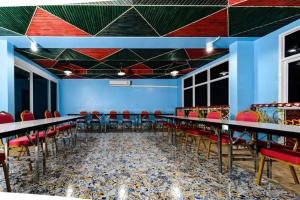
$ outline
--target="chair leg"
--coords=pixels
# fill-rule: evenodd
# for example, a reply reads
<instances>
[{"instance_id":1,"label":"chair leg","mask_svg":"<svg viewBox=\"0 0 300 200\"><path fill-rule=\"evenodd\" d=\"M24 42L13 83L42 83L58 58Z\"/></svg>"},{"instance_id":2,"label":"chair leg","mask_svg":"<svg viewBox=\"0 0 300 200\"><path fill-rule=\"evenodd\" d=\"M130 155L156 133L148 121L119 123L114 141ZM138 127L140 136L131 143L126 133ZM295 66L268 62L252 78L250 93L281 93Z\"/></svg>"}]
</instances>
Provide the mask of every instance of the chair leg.
<instances>
[{"instance_id":1,"label":"chair leg","mask_svg":"<svg viewBox=\"0 0 300 200\"><path fill-rule=\"evenodd\" d=\"M6 163L7 162L3 162L2 164L4 175L6 185L7 191L7 192L11 192L11 189L10 182L8 169Z\"/></svg>"},{"instance_id":2,"label":"chair leg","mask_svg":"<svg viewBox=\"0 0 300 200\"><path fill-rule=\"evenodd\" d=\"M210 141L209 140L207 151L207 157L209 160L211 151L211 146L212 142Z\"/></svg>"},{"instance_id":3,"label":"chair leg","mask_svg":"<svg viewBox=\"0 0 300 200\"><path fill-rule=\"evenodd\" d=\"M263 173L264 166L265 162L265 156L262 155L260 159L260 162L257 176L256 180L256 184L259 185L261 185L261 181Z\"/></svg>"},{"instance_id":4,"label":"chair leg","mask_svg":"<svg viewBox=\"0 0 300 200\"><path fill-rule=\"evenodd\" d=\"M293 177L295 184L299 184L299 180L296 173L294 166L289 165L290 171Z\"/></svg>"},{"instance_id":5,"label":"chair leg","mask_svg":"<svg viewBox=\"0 0 300 200\"><path fill-rule=\"evenodd\" d=\"M201 138L200 137L195 140L197 141L196 144L197 144L196 151L197 155L199 153L200 147Z\"/></svg>"},{"instance_id":6,"label":"chair leg","mask_svg":"<svg viewBox=\"0 0 300 200\"><path fill-rule=\"evenodd\" d=\"M30 152L28 147L26 145L25 149L26 149L27 156L30 156ZM32 171L32 162L30 158L29 163L29 170Z\"/></svg>"}]
</instances>

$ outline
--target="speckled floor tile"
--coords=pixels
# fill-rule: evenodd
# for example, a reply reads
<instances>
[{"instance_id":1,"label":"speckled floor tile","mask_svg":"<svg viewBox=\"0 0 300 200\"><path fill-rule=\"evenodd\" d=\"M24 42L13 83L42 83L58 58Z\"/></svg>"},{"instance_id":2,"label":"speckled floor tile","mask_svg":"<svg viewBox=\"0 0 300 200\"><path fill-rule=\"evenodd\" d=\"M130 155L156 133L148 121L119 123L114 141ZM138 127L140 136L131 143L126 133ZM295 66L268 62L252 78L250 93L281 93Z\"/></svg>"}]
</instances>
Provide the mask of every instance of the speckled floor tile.
<instances>
[{"instance_id":1,"label":"speckled floor tile","mask_svg":"<svg viewBox=\"0 0 300 200\"><path fill-rule=\"evenodd\" d=\"M88 146L81 142L72 152L63 153L63 150L58 151L57 157L51 155L47 159L47 174L41 177L40 182L36 185L32 180L32 175L28 171L27 164L10 164L10 170L11 184L14 192L42 194L65 196L93 199L211 199L300 199L294 194L285 190L277 184L269 183L265 181L263 186L256 186L253 175L235 166L232 180L226 174L222 175L218 173L217 164L217 159L205 159L203 155L198 156L193 152L193 148L184 149L179 146L176 148L169 144L168 139L160 134L148 133L93 133L89 134ZM0 191L4 188L4 181L2 181ZM1 172L0 179L3 180Z\"/></svg>"}]
</instances>

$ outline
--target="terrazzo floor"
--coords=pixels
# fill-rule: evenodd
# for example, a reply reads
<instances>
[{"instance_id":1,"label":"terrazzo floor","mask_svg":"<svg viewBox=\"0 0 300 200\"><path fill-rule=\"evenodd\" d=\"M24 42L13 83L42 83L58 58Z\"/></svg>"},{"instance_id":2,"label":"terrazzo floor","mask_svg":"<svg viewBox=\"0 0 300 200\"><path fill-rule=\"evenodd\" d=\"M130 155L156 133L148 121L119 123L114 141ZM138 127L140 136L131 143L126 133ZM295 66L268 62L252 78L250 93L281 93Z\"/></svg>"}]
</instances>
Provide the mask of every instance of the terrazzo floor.
<instances>
[{"instance_id":1,"label":"terrazzo floor","mask_svg":"<svg viewBox=\"0 0 300 200\"><path fill-rule=\"evenodd\" d=\"M67 152L59 151L56 157L51 155L47 159L47 174L41 177L40 182L36 185L32 180L32 175L28 171L27 164L10 164L10 170L11 184L14 192L67 196L89 199L211 199L300 199L299 197L292 193L284 190L281 186L264 181L262 186L256 186L254 180L254 176L238 167L234 166L233 178L229 179L226 174L222 175L217 172L217 159L205 159L204 155L196 156L192 147L184 148L179 146L176 148L169 143L168 138L156 133L123 133L93 133L89 134L88 145L79 142L73 152ZM4 181L1 181L0 192L5 187ZM2 173L0 173L0 180L3 180Z\"/></svg>"}]
</instances>

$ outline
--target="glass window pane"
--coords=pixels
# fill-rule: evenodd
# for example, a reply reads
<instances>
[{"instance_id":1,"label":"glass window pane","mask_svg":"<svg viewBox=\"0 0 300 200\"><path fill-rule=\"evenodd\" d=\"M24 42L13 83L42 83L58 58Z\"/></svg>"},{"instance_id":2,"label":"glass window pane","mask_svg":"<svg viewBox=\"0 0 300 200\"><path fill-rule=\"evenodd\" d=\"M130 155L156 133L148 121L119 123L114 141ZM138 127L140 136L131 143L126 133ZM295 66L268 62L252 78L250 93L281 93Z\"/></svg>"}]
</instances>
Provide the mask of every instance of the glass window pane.
<instances>
[{"instance_id":1,"label":"glass window pane","mask_svg":"<svg viewBox=\"0 0 300 200\"><path fill-rule=\"evenodd\" d=\"M185 88L189 87L193 85L193 77L191 77L184 80L184 88Z\"/></svg>"},{"instance_id":2,"label":"glass window pane","mask_svg":"<svg viewBox=\"0 0 300 200\"><path fill-rule=\"evenodd\" d=\"M52 113L57 110L57 85L56 83L51 81L51 111Z\"/></svg>"},{"instance_id":3,"label":"glass window pane","mask_svg":"<svg viewBox=\"0 0 300 200\"><path fill-rule=\"evenodd\" d=\"M228 105L229 103L229 92L228 87L229 83L229 79L224 79L219 81L213 82L212 82L210 86L210 90L211 98L210 96L211 106L222 105Z\"/></svg>"},{"instance_id":4,"label":"glass window pane","mask_svg":"<svg viewBox=\"0 0 300 200\"><path fill-rule=\"evenodd\" d=\"M224 62L226 63L223 63L215 67L213 67L210 71L210 77L211 77L210 79L212 80L228 75L229 71L229 62Z\"/></svg>"},{"instance_id":5,"label":"glass window pane","mask_svg":"<svg viewBox=\"0 0 300 200\"><path fill-rule=\"evenodd\" d=\"M15 95L15 119L16 121L20 121L20 113L25 110L30 110L30 73L20 69L21 68L15 67L14 77L15 79L14 81L15 87L14 91Z\"/></svg>"},{"instance_id":6,"label":"glass window pane","mask_svg":"<svg viewBox=\"0 0 300 200\"><path fill-rule=\"evenodd\" d=\"M285 37L285 57L287 57L300 53L300 30L297 31L286 36Z\"/></svg>"},{"instance_id":7,"label":"glass window pane","mask_svg":"<svg viewBox=\"0 0 300 200\"><path fill-rule=\"evenodd\" d=\"M195 88L195 106L207 106L207 84L203 85L202 85Z\"/></svg>"},{"instance_id":8,"label":"glass window pane","mask_svg":"<svg viewBox=\"0 0 300 200\"><path fill-rule=\"evenodd\" d=\"M40 119L44 118L44 113L48 108L48 80L42 77L35 74L33 76L33 108L34 114L36 119Z\"/></svg>"},{"instance_id":9,"label":"glass window pane","mask_svg":"<svg viewBox=\"0 0 300 200\"><path fill-rule=\"evenodd\" d=\"M300 65L300 59L299 61L293 62L288 64L288 75L289 73L288 80L288 101L291 102L300 102Z\"/></svg>"},{"instance_id":10,"label":"glass window pane","mask_svg":"<svg viewBox=\"0 0 300 200\"><path fill-rule=\"evenodd\" d=\"M199 84L202 83L207 82L207 71L203 71L205 72L202 72L196 75L195 78L195 84Z\"/></svg>"},{"instance_id":11,"label":"glass window pane","mask_svg":"<svg viewBox=\"0 0 300 200\"><path fill-rule=\"evenodd\" d=\"M190 89L184 90L184 107L193 107L193 90L191 87Z\"/></svg>"}]
</instances>

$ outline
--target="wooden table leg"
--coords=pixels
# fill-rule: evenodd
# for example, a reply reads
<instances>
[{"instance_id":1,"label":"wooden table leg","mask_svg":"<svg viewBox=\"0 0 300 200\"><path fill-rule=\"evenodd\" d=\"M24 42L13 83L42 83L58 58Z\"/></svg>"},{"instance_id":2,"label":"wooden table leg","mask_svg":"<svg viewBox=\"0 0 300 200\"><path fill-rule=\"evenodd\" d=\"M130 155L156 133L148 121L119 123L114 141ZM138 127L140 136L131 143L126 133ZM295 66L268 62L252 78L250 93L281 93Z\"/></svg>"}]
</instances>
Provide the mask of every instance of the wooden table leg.
<instances>
[{"instance_id":1,"label":"wooden table leg","mask_svg":"<svg viewBox=\"0 0 300 200\"><path fill-rule=\"evenodd\" d=\"M233 162L232 155L232 144L233 146L232 141L232 132L233 131L229 130L229 137L228 152L228 163L229 177L233 176L232 175L232 160Z\"/></svg>"},{"instance_id":2,"label":"wooden table leg","mask_svg":"<svg viewBox=\"0 0 300 200\"><path fill-rule=\"evenodd\" d=\"M223 173L222 158L222 132L219 128L217 131L218 139L218 164L219 172L222 173Z\"/></svg>"}]
</instances>

